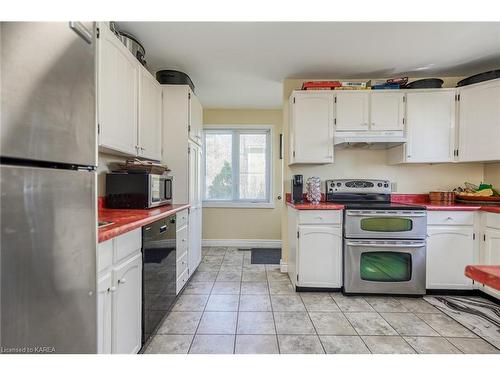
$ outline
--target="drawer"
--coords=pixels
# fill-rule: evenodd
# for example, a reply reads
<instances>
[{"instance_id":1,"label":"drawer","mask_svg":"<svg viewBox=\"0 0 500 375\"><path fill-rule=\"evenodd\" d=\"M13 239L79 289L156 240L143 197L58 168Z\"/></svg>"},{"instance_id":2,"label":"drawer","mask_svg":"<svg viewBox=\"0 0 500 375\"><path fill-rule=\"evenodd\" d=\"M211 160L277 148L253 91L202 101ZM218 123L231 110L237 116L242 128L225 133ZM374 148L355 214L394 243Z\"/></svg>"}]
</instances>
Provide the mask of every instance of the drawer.
<instances>
[{"instance_id":1,"label":"drawer","mask_svg":"<svg viewBox=\"0 0 500 375\"><path fill-rule=\"evenodd\" d=\"M176 267L176 275L181 275L187 270L188 266L188 254L186 250L179 258L178 256Z\"/></svg>"},{"instance_id":2,"label":"drawer","mask_svg":"<svg viewBox=\"0 0 500 375\"><path fill-rule=\"evenodd\" d=\"M188 234L189 236L188 227L186 226L176 232L176 241L177 255L178 253L177 259L179 259L179 255L181 255L188 250Z\"/></svg>"},{"instance_id":3,"label":"drawer","mask_svg":"<svg viewBox=\"0 0 500 375\"><path fill-rule=\"evenodd\" d=\"M428 211L427 221L428 225L473 225L474 221L474 212L462 211Z\"/></svg>"},{"instance_id":4,"label":"drawer","mask_svg":"<svg viewBox=\"0 0 500 375\"><path fill-rule=\"evenodd\" d=\"M486 213L486 226L495 229L499 229L500 231L500 214L496 213Z\"/></svg>"},{"instance_id":5,"label":"drawer","mask_svg":"<svg viewBox=\"0 0 500 375\"><path fill-rule=\"evenodd\" d=\"M342 224L342 210L334 210L330 211L326 210L304 210L299 212L299 224Z\"/></svg>"},{"instance_id":6,"label":"drawer","mask_svg":"<svg viewBox=\"0 0 500 375\"><path fill-rule=\"evenodd\" d=\"M112 263L113 253L113 238L104 242L98 244L97 255L97 272L99 273L105 270L110 267L111 267Z\"/></svg>"},{"instance_id":7,"label":"drawer","mask_svg":"<svg viewBox=\"0 0 500 375\"><path fill-rule=\"evenodd\" d=\"M142 228L137 228L137 229L121 235L115 238L115 246L114 263L117 263L126 258L132 254L137 252L141 250L142 246Z\"/></svg>"},{"instance_id":8,"label":"drawer","mask_svg":"<svg viewBox=\"0 0 500 375\"><path fill-rule=\"evenodd\" d=\"M186 209L181 211L176 214L176 225L177 229L179 229L188 224L188 209Z\"/></svg>"},{"instance_id":9,"label":"drawer","mask_svg":"<svg viewBox=\"0 0 500 375\"><path fill-rule=\"evenodd\" d=\"M182 275L178 277L176 285L176 294L179 294L182 289L188 280L189 279L188 270L186 269Z\"/></svg>"}]
</instances>

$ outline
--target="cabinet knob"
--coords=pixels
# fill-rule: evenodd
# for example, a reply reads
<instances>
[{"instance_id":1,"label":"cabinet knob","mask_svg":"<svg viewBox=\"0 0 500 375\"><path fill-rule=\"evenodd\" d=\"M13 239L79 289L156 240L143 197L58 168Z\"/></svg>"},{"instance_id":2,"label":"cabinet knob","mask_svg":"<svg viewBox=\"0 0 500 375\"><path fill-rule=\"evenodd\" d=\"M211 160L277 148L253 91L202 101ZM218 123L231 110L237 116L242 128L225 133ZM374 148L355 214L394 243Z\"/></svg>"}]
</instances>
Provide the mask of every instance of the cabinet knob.
<instances>
[{"instance_id":1,"label":"cabinet knob","mask_svg":"<svg viewBox=\"0 0 500 375\"><path fill-rule=\"evenodd\" d=\"M126 283L126 279L124 278L120 279L118 281L119 284L125 284Z\"/></svg>"},{"instance_id":2,"label":"cabinet knob","mask_svg":"<svg viewBox=\"0 0 500 375\"><path fill-rule=\"evenodd\" d=\"M453 220L453 218L449 216L445 219L448 220Z\"/></svg>"},{"instance_id":3,"label":"cabinet knob","mask_svg":"<svg viewBox=\"0 0 500 375\"><path fill-rule=\"evenodd\" d=\"M115 286L111 286L113 287L108 288L108 292L115 292L116 291L116 287Z\"/></svg>"},{"instance_id":4,"label":"cabinet knob","mask_svg":"<svg viewBox=\"0 0 500 375\"><path fill-rule=\"evenodd\" d=\"M182 242L186 242L186 239L184 238L183 237Z\"/></svg>"}]
</instances>

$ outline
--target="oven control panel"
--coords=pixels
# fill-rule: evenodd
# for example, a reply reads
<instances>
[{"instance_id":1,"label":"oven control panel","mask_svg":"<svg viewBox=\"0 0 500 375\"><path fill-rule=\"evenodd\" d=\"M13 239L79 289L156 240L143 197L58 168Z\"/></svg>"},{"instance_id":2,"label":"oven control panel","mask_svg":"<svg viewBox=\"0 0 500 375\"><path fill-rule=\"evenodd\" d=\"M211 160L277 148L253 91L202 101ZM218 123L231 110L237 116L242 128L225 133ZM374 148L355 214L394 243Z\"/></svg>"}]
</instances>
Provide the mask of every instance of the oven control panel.
<instances>
[{"instance_id":1,"label":"oven control panel","mask_svg":"<svg viewBox=\"0 0 500 375\"><path fill-rule=\"evenodd\" d=\"M390 181L386 180L353 179L337 179L335 180L326 180L326 186L325 191L327 195L343 194L347 193L362 194L391 194L391 186Z\"/></svg>"}]
</instances>

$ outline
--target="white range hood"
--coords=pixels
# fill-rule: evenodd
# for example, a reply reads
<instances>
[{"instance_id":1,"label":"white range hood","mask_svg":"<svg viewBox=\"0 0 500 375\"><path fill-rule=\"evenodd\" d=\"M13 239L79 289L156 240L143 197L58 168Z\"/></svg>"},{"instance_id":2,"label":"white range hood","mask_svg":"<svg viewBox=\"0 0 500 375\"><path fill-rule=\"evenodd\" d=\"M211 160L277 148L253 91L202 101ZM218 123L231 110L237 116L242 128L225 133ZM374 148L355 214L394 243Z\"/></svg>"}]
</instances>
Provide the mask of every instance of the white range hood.
<instances>
[{"instance_id":1,"label":"white range hood","mask_svg":"<svg viewBox=\"0 0 500 375\"><path fill-rule=\"evenodd\" d=\"M334 145L338 148L359 148L382 149L388 149L397 146L406 142L406 138L403 131L358 131L360 132L352 131L337 131L334 135Z\"/></svg>"}]
</instances>

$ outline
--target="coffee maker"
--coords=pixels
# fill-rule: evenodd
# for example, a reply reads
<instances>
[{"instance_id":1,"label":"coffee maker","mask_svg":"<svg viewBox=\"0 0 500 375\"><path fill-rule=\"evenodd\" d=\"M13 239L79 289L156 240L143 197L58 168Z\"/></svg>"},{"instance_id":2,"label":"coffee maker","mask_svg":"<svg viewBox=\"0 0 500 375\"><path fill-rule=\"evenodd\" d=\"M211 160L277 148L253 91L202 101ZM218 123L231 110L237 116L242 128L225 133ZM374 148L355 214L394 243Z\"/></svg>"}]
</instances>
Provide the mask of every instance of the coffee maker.
<instances>
[{"instance_id":1,"label":"coffee maker","mask_svg":"<svg viewBox=\"0 0 500 375\"><path fill-rule=\"evenodd\" d=\"M303 203L303 175L293 175L292 179L291 194L291 202L294 203Z\"/></svg>"}]
</instances>

